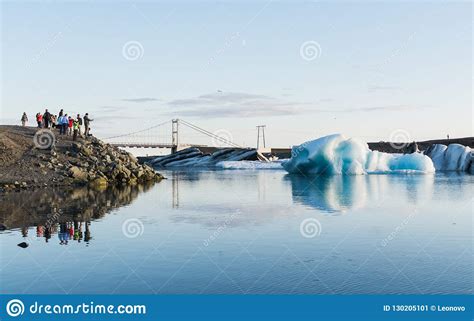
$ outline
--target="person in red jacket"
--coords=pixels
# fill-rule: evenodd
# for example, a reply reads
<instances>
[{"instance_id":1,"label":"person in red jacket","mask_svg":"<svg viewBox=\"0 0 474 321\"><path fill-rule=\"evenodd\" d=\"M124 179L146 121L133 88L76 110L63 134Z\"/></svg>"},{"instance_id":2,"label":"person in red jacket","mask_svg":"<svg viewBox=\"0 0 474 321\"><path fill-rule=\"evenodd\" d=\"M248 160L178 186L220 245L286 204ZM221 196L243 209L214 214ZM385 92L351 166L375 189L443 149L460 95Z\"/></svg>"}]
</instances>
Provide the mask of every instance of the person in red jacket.
<instances>
[{"instance_id":1,"label":"person in red jacket","mask_svg":"<svg viewBox=\"0 0 474 321\"><path fill-rule=\"evenodd\" d=\"M37 113L36 115L36 119L38 126L38 128L41 128L42 127L43 115L41 113Z\"/></svg>"},{"instance_id":2,"label":"person in red jacket","mask_svg":"<svg viewBox=\"0 0 474 321\"><path fill-rule=\"evenodd\" d=\"M71 136L72 135L72 131L74 119L73 118L69 116L68 121L68 130L67 135Z\"/></svg>"}]
</instances>

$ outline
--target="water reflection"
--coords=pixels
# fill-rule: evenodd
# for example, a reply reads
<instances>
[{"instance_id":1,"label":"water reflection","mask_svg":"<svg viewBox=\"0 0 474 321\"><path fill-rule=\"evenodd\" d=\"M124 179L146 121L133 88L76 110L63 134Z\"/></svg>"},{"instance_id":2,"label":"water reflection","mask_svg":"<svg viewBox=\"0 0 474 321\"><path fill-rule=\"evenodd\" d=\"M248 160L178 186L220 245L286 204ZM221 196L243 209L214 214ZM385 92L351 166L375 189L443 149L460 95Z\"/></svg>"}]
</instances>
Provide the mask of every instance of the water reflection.
<instances>
[{"instance_id":1,"label":"water reflection","mask_svg":"<svg viewBox=\"0 0 474 321\"><path fill-rule=\"evenodd\" d=\"M47 279L48 275L62 284L71 284L71 293L171 294L234 294L243 291L252 294L355 294L472 293L472 282L465 282L472 275L472 228L471 199L474 176L420 175L393 175L337 176L308 178L288 175L281 171L234 171L164 172L168 179L156 184L150 192L142 193L148 187L138 187L100 191L85 189L69 191L24 191L0 196L0 222L8 226L8 230L0 232L0 278L2 282L2 293L62 293L63 289ZM313 239L301 235L301 222L314 216L321 223L322 233ZM143 225L139 236L132 238L124 232L124 224L131 219L139 219ZM216 278L217 265L226 268L226 274ZM31 244L26 250L17 246L23 240ZM313 269L318 278L308 278L308 269ZM405 270L407 275L397 274L398 268Z\"/></svg>"},{"instance_id":2,"label":"water reflection","mask_svg":"<svg viewBox=\"0 0 474 321\"><path fill-rule=\"evenodd\" d=\"M147 185L112 187L101 190L86 187L71 189L40 190L16 192L3 195L0 210L1 223L9 230L20 229L23 237L28 239L29 227L36 226L36 238L42 238L48 243L56 233L60 245L67 245L72 241L89 243L92 238L90 226L92 221L103 217L113 210L129 204L136 199L140 192L148 190L152 185Z\"/></svg>"},{"instance_id":3,"label":"water reflection","mask_svg":"<svg viewBox=\"0 0 474 321\"><path fill-rule=\"evenodd\" d=\"M320 176L286 175L284 179L291 183L293 201L297 203L329 213L340 213L365 207L369 202L373 204L382 202L389 193L402 192L406 193L408 202L415 204L419 204L419 199L430 199L433 193L434 175L326 175ZM398 191L399 187L403 190Z\"/></svg>"}]
</instances>

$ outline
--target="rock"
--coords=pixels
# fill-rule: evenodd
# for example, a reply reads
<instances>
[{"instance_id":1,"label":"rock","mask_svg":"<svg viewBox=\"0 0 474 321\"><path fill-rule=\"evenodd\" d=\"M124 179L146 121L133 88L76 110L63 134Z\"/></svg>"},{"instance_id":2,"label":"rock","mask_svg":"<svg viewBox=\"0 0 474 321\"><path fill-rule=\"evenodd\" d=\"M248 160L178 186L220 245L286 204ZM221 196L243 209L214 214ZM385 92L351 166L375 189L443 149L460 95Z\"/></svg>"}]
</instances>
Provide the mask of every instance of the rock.
<instances>
[{"instance_id":1,"label":"rock","mask_svg":"<svg viewBox=\"0 0 474 321\"><path fill-rule=\"evenodd\" d=\"M103 186L107 186L108 184L108 182L106 178L104 177L98 177L94 179L90 184L93 186L99 187Z\"/></svg>"},{"instance_id":2,"label":"rock","mask_svg":"<svg viewBox=\"0 0 474 321\"><path fill-rule=\"evenodd\" d=\"M83 148L82 146L81 153L86 156L90 156L92 155L92 151L88 148L84 146Z\"/></svg>"},{"instance_id":3,"label":"rock","mask_svg":"<svg viewBox=\"0 0 474 321\"><path fill-rule=\"evenodd\" d=\"M80 152L83 147L83 145L82 144L77 142L73 142L72 145L73 150L77 152Z\"/></svg>"},{"instance_id":4,"label":"rock","mask_svg":"<svg viewBox=\"0 0 474 321\"><path fill-rule=\"evenodd\" d=\"M22 248L26 248L30 245L26 242L22 242L16 245L20 247Z\"/></svg>"},{"instance_id":5,"label":"rock","mask_svg":"<svg viewBox=\"0 0 474 321\"><path fill-rule=\"evenodd\" d=\"M76 179L82 180L86 180L87 178L87 172L86 172L82 170L78 167L76 166L72 166L68 171L69 176L70 176Z\"/></svg>"},{"instance_id":6,"label":"rock","mask_svg":"<svg viewBox=\"0 0 474 321\"><path fill-rule=\"evenodd\" d=\"M144 172L142 168L139 168L139 169L134 172L134 173L137 178L141 178L144 174Z\"/></svg>"},{"instance_id":7,"label":"rock","mask_svg":"<svg viewBox=\"0 0 474 321\"><path fill-rule=\"evenodd\" d=\"M8 228L5 224L1 223L0 224L0 231L4 231L8 229Z\"/></svg>"}]
</instances>

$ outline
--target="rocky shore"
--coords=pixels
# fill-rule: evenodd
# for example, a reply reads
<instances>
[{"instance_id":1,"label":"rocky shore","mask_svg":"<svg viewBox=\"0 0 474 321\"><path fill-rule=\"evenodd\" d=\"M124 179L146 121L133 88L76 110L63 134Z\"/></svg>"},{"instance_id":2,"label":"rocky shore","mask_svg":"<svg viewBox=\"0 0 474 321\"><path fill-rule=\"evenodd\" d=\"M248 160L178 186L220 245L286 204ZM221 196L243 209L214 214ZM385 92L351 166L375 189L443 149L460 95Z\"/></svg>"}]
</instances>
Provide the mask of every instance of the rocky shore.
<instances>
[{"instance_id":1,"label":"rocky shore","mask_svg":"<svg viewBox=\"0 0 474 321\"><path fill-rule=\"evenodd\" d=\"M71 136L58 135L55 130L39 129L30 127L10 126L0 126L0 192L33 188L57 186L82 186L86 185L98 187L104 187L118 185L136 185L142 183L160 181L164 177L147 165L141 165L133 155L103 142L95 137L79 138L74 142Z\"/></svg>"}]
</instances>

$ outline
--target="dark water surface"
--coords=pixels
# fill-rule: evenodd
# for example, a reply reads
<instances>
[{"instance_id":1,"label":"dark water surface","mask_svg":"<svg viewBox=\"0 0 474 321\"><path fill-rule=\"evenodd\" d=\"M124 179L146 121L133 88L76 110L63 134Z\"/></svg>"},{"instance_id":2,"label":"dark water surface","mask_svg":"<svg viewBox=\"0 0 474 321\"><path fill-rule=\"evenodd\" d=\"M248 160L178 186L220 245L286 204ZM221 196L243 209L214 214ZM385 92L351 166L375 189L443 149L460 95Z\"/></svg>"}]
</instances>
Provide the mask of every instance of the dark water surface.
<instances>
[{"instance_id":1,"label":"dark water surface","mask_svg":"<svg viewBox=\"0 0 474 321\"><path fill-rule=\"evenodd\" d=\"M279 170L255 171L224 170L220 171L163 172L169 179L150 187L115 189L100 191L81 189L71 192L56 190L13 193L0 196L0 221L10 228L0 233L0 293L56 293L60 294L125 293L287 293L362 294L406 293L419 294L450 293L472 293L473 282L472 219L474 178L467 175L387 175L341 176L310 178L291 176ZM26 249L16 245L21 242L30 243Z\"/></svg>"}]
</instances>

